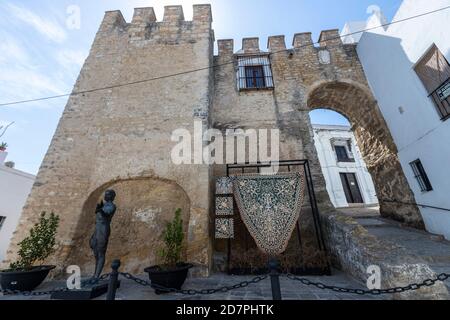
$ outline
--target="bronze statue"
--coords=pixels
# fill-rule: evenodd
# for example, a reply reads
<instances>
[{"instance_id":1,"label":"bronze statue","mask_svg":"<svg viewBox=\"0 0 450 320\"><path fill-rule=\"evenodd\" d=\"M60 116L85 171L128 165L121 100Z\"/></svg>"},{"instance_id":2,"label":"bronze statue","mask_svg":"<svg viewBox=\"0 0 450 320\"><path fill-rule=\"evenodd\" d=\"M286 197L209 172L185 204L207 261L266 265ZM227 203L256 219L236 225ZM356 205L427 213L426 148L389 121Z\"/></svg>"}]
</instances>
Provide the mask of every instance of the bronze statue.
<instances>
[{"instance_id":1,"label":"bronze statue","mask_svg":"<svg viewBox=\"0 0 450 320\"><path fill-rule=\"evenodd\" d=\"M106 190L104 197L104 201L97 205L95 213L96 213L96 224L94 233L90 240L90 246L94 253L95 259L96 261L94 277L95 279L99 279L105 264L105 258L111 229L110 227L111 221L116 211L116 205L112 202L115 200L116 194L114 190Z\"/></svg>"}]
</instances>

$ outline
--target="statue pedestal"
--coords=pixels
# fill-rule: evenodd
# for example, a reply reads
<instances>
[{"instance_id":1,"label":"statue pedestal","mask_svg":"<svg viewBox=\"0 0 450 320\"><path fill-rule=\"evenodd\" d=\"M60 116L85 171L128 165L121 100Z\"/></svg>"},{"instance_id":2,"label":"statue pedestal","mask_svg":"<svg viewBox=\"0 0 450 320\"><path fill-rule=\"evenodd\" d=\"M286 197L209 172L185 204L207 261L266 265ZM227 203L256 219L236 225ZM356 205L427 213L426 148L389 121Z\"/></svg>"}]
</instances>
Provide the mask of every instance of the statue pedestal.
<instances>
[{"instance_id":1,"label":"statue pedestal","mask_svg":"<svg viewBox=\"0 0 450 320\"><path fill-rule=\"evenodd\" d=\"M96 298L107 293L108 289L109 281L100 281L96 284L91 284L86 286L79 290L71 290L60 292L56 292L51 295L51 300L91 300ZM120 286L120 281L118 281L118 289Z\"/></svg>"}]
</instances>

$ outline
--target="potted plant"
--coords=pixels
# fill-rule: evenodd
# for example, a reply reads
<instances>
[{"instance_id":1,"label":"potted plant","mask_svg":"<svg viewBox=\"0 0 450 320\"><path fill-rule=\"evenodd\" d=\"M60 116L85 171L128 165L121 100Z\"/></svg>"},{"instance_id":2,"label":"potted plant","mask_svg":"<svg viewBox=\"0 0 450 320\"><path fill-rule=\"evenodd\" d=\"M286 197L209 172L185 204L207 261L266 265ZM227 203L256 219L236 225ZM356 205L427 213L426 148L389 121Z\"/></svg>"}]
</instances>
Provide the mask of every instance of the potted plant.
<instances>
[{"instance_id":1,"label":"potted plant","mask_svg":"<svg viewBox=\"0 0 450 320\"><path fill-rule=\"evenodd\" d=\"M181 289L187 277L189 269L194 265L182 262L182 256L184 235L183 230L183 221L181 218L182 209L176 209L174 220L168 223L163 233L164 248L160 249L159 256L163 259L163 264L150 267L144 270L148 273L152 284L166 288ZM158 294L166 292L166 291L155 288L155 292Z\"/></svg>"},{"instance_id":2,"label":"potted plant","mask_svg":"<svg viewBox=\"0 0 450 320\"><path fill-rule=\"evenodd\" d=\"M7 143L3 142L1 143L0 144L0 152L5 152L8 146Z\"/></svg>"},{"instance_id":3,"label":"potted plant","mask_svg":"<svg viewBox=\"0 0 450 320\"><path fill-rule=\"evenodd\" d=\"M56 233L59 223L59 217L52 212L48 217L44 211L40 217L39 221L30 231L29 236L19 243L19 260L11 264L9 270L0 271L0 283L3 290L32 291L42 283L48 275L51 270L56 267L42 264L50 255L54 250Z\"/></svg>"}]
</instances>

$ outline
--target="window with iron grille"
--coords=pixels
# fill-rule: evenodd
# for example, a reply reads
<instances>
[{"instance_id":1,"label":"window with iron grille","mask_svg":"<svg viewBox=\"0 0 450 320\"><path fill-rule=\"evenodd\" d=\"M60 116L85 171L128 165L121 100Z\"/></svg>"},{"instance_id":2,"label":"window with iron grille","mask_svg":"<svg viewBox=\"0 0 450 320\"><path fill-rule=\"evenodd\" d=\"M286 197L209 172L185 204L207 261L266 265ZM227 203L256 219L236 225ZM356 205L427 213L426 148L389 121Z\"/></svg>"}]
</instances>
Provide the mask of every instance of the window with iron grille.
<instances>
[{"instance_id":1,"label":"window with iron grille","mask_svg":"<svg viewBox=\"0 0 450 320\"><path fill-rule=\"evenodd\" d=\"M238 65L237 80L238 90L247 90L270 89L274 88L272 73L269 56L265 55L266 56L238 56Z\"/></svg>"},{"instance_id":2,"label":"window with iron grille","mask_svg":"<svg viewBox=\"0 0 450 320\"><path fill-rule=\"evenodd\" d=\"M414 175L419 185L422 192L426 192L431 191L433 190L432 186L430 182L423 166L420 160L419 159L415 161L410 163L414 173Z\"/></svg>"},{"instance_id":3,"label":"window with iron grille","mask_svg":"<svg viewBox=\"0 0 450 320\"><path fill-rule=\"evenodd\" d=\"M415 71L421 80L427 91L430 97L433 101L442 120L450 119L450 64L436 45L433 45L427 52L418 62L415 67Z\"/></svg>"},{"instance_id":4,"label":"window with iron grille","mask_svg":"<svg viewBox=\"0 0 450 320\"><path fill-rule=\"evenodd\" d=\"M6 217L0 216L0 230L1 230L5 220L6 220Z\"/></svg>"}]
</instances>

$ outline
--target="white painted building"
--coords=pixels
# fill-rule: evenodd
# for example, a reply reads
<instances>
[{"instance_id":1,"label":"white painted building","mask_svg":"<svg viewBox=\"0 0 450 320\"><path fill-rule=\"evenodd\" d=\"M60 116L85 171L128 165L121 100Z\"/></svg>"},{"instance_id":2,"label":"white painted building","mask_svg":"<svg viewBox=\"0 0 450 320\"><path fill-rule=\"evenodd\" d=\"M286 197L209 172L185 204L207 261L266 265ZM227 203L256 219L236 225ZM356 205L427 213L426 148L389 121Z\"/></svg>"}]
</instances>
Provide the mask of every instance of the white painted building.
<instances>
[{"instance_id":1,"label":"white painted building","mask_svg":"<svg viewBox=\"0 0 450 320\"><path fill-rule=\"evenodd\" d=\"M450 63L450 9L438 10L450 6L450 0L404 0L393 21L407 20L387 27L369 31L364 33L358 43L357 50L371 88L376 98L399 151L400 162L415 196L417 203L429 206L420 208L427 230L432 233L443 235L450 240L450 212L436 208L450 209ZM437 11L427 15L421 14L433 11ZM372 21L377 19L372 15ZM412 19L408 18L421 15Z\"/></svg>"},{"instance_id":2,"label":"white painted building","mask_svg":"<svg viewBox=\"0 0 450 320\"><path fill-rule=\"evenodd\" d=\"M313 125L314 139L323 174L325 178L327 190L334 206L338 208L353 206L363 206L377 205L378 201L374 185L370 175L358 149L354 135L349 126Z\"/></svg>"},{"instance_id":3,"label":"white painted building","mask_svg":"<svg viewBox=\"0 0 450 320\"><path fill-rule=\"evenodd\" d=\"M17 226L23 207L35 180L35 176L6 166L3 164L7 154L8 153L0 151L0 262L4 259L11 238Z\"/></svg>"}]
</instances>

